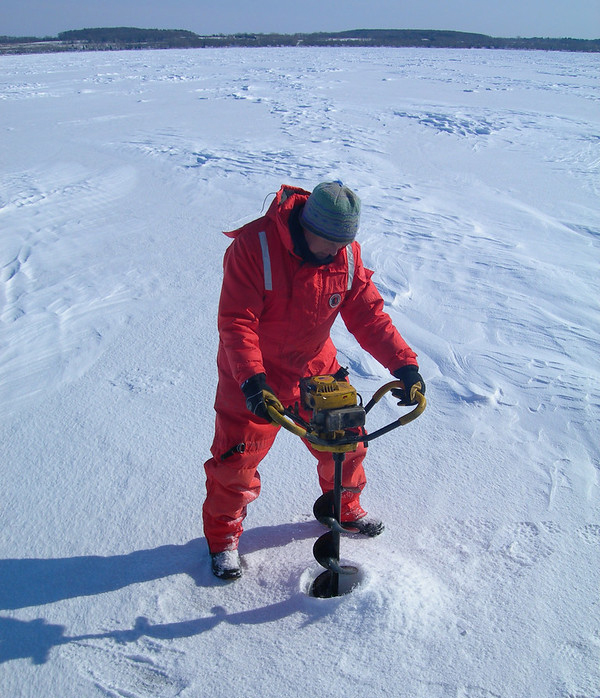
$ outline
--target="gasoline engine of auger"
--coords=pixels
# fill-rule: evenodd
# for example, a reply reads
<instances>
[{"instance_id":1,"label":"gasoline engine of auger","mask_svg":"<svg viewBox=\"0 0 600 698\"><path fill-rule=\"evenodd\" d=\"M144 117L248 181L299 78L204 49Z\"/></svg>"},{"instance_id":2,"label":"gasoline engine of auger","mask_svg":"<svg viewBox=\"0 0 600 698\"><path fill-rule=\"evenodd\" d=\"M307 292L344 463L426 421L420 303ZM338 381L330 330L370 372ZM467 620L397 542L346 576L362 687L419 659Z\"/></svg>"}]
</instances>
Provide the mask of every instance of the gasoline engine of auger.
<instances>
[{"instance_id":1,"label":"gasoline engine of auger","mask_svg":"<svg viewBox=\"0 0 600 698\"><path fill-rule=\"evenodd\" d=\"M337 380L335 376L325 375L303 379L300 384L302 406L313 415L308 422L300 414L298 406L280 411L271 404L266 405L271 419L289 431L307 440L316 450L332 452L335 466L334 477L334 489L319 496L313 508L314 516L331 530L317 540L313 548L313 554L320 565L327 569L312 583L311 594L316 597L327 598L340 595L339 575L355 575L359 570L354 566L340 565L340 534L346 530L341 523L342 472L345 453L356 450L358 442L366 444L376 438L416 419L426 408L426 398L418 391L415 396L416 405L411 412L370 434L365 431L366 416L375 404L387 393L395 389L404 390L402 381L392 381L381 387L364 407L356 389L344 380Z\"/></svg>"}]
</instances>

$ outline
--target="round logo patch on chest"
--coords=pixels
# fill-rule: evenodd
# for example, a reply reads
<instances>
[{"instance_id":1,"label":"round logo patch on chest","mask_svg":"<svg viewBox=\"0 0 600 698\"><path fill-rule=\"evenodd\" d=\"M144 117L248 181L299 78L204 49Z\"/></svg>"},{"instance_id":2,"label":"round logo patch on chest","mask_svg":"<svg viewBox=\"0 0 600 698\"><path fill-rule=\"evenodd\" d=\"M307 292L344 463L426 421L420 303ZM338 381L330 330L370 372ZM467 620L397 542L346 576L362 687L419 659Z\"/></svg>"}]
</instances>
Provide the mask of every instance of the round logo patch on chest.
<instances>
[{"instance_id":1,"label":"round logo patch on chest","mask_svg":"<svg viewBox=\"0 0 600 698\"><path fill-rule=\"evenodd\" d=\"M329 306L332 308L336 308L341 302L341 296L339 293L335 293L330 297L329 302Z\"/></svg>"}]
</instances>

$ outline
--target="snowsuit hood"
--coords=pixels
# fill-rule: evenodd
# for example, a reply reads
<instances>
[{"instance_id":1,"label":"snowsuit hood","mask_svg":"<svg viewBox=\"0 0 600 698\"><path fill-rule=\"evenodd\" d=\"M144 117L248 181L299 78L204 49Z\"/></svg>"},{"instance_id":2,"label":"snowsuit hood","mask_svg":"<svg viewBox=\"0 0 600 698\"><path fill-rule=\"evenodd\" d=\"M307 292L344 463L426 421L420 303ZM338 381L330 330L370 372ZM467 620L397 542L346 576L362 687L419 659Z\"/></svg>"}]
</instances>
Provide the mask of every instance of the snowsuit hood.
<instances>
[{"instance_id":1,"label":"snowsuit hood","mask_svg":"<svg viewBox=\"0 0 600 698\"><path fill-rule=\"evenodd\" d=\"M232 231L223 232L227 237L235 238L250 226L259 230L268 225L273 225L280 235L281 244L294 255L294 246L289 227L290 215L295 208L304 204L310 196L310 192L298 187L287 185L282 185L272 201L265 215L260 218Z\"/></svg>"}]
</instances>

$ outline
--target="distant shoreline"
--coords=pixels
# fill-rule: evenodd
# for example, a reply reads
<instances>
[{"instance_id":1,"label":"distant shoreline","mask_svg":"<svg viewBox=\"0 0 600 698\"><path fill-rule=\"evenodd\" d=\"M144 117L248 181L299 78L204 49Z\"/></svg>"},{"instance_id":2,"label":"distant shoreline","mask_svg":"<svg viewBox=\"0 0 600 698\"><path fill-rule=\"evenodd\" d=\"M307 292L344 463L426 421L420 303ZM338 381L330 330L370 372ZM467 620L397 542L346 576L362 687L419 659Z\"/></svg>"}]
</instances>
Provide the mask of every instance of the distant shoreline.
<instances>
[{"instance_id":1,"label":"distant shoreline","mask_svg":"<svg viewBox=\"0 0 600 698\"><path fill-rule=\"evenodd\" d=\"M129 27L73 30L59 33L57 37L18 37L0 36L0 55L69 52L156 49L237 47L398 47L533 50L600 53L600 39L546 38L500 38L479 34L453 31L431 30L363 29L332 33L262 34L249 33L202 36L186 30L141 29Z\"/></svg>"}]
</instances>

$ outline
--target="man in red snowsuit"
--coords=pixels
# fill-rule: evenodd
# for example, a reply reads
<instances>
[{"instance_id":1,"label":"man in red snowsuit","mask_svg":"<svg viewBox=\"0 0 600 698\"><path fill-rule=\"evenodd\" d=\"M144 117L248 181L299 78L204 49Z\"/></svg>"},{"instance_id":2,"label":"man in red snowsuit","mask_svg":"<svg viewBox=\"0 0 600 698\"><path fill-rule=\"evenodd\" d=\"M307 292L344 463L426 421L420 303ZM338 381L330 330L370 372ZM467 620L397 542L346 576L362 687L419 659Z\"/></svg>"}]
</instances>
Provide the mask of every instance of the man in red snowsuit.
<instances>
[{"instance_id":1,"label":"man in red snowsuit","mask_svg":"<svg viewBox=\"0 0 600 698\"><path fill-rule=\"evenodd\" d=\"M360 246L354 239L359 225L360 202L354 193L338 181L319 184L312 193L284 184L276 195L266 215L227 235L234 239L224 256L224 275L218 313L219 345L217 358L218 374L215 435L211 449L212 457L205 464L207 493L203 508L204 529L212 559L212 570L217 577L231 579L242 575L237 549L248 504L259 496L261 479L256 469L272 445L279 428L268 416L265 399L279 400L284 406L299 402L299 383L303 377L336 374L340 368L329 332L338 313L362 347L405 384L406 404L411 404L414 388L425 390L414 353L395 328L383 308L383 301L371 279L372 273L362 265ZM369 519L358 501L366 482L362 463L367 449L360 443L356 451L347 454L344 462L341 522L353 530L373 537L383 530L382 522ZM323 492L333 490L334 466L332 453L316 451L307 443L317 460L318 479Z\"/></svg>"}]
</instances>

